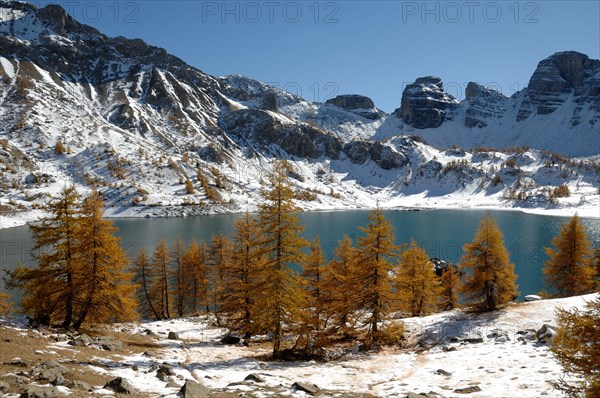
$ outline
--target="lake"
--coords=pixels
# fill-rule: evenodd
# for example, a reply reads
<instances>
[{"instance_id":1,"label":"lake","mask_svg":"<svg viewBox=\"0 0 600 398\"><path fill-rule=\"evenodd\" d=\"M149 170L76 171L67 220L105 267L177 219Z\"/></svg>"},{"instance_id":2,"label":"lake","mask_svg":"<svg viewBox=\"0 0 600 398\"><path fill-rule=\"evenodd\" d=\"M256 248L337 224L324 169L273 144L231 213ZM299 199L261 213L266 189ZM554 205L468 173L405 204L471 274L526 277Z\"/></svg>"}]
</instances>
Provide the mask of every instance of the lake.
<instances>
[{"instance_id":1,"label":"lake","mask_svg":"<svg viewBox=\"0 0 600 398\"><path fill-rule=\"evenodd\" d=\"M481 219L488 214L495 218L504 236L505 243L515 264L521 296L535 293L547 288L544 282L542 267L546 257L543 248L550 246L552 237L557 234L561 226L569 218L528 214L514 211L460 210L395 211L386 210L384 216L393 223L398 244L409 241L413 239L427 251L430 257L437 257L453 263L458 262L462 254L463 245L471 241ZM194 239L208 241L214 233L229 234L238 215L229 214L183 218L153 219L113 219L114 223L119 229L118 235L130 258L134 258L140 247L146 247L150 253L155 243L162 239L172 242L180 237L187 243ZM306 227L304 235L309 240L319 235L326 255L330 256L344 233L355 239L362 234L357 227L367 225L368 211L351 211L300 212L300 220ZM32 243L27 226L0 230L0 268L13 268L17 262L34 264L29 255ZM600 247L600 219L582 219L593 246Z\"/></svg>"}]
</instances>

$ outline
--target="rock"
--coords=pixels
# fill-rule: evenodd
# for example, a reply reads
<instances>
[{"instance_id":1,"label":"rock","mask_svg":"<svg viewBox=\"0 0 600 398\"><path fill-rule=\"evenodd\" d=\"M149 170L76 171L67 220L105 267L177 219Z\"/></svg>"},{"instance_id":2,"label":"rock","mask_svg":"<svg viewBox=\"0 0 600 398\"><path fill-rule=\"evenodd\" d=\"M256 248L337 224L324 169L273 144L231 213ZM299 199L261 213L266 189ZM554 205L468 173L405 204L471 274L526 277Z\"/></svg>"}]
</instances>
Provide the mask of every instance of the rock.
<instances>
[{"instance_id":1,"label":"rock","mask_svg":"<svg viewBox=\"0 0 600 398\"><path fill-rule=\"evenodd\" d=\"M375 107L373 101L369 98L365 96L359 95L340 95L336 97L328 100L324 103L335 105L339 107L347 110L364 109L370 109Z\"/></svg>"},{"instance_id":2,"label":"rock","mask_svg":"<svg viewBox=\"0 0 600 398\"><path fill-rule=\"evenodd\" d=\"M228 345L233 345L238 344L241 340L240 338L232 335L227 335L220 340L221 344Z\"/></svg>"},{"instance_id":3,"label":"rock","mask_svg":"<svg viewBox=\"0 0 600 398\"><path fill-rule=\"evenodd\" d=\"M534 301L538 301L543 300L541 299L543 298L538 295L526 295L524 298L525 301L528 302Z\"/></svg>"},{"instance_id":4,"label":"rock","mask_svg":"<svg viewBox=\"0 0 600 398\"><path fill-rule=\"evenodd\" d=\"M210 389L203 385L195 381L187 380L186 382L179 392L180 398L209 398L211 395Z\"/></svg>"},{"instance_id":5,"label":"rock","mask_svg":"<svg viewBox=\"0 0 600 398\"><path fill-rule=\"evenodd\" d=\"M0 392L4 392L8 391L9 387L9 385L7 383L0 381Z\"/></svg>"},{"instance_id":6,"label":"rock","mask_svg":"<svg viewBox=\"0 0 600 398\"><path fill-rule=\"evenodd\" d=\"M488 123L494 119L501 118L509 107L510 100L501 93L491 88L473 82L469 82L465 90L465 94L468 105L466 112L464 125L467 127L472 128L476 127L481 128L487 127Z\"/></svg>"},{"instance_id":7,"label":"rock","mask_svg":"<svg viewBox=\"0 0 600 398\"><path fill-rule=\"evenodd\" d=\"M10 365L22 367L27 367L27 364L20 358L16 357L11 360Z\"/></svg>"},{"instance_id":8,"label":"rock","mask_svg":"<svg viewBox=\"0 0 600 398\"><path fill-rule=\"evenodd\" d=\"M526 96L518 111L517 120L523 120L535 113L540 115L549 114L553 112L572 96L577 97L574 102L584 102L596 97L600 91L600 80L596 76L600 64L599 60L590 59L587 55L573 51L556 53L538 63L537 67L529 81L526 91ZM575 109L573 120L582 109ZM597 101L593 101L597 108Z\"/></svg>"},{"instance_id":9,"label":"rock","mask_svg":"<svg viewBox=\"0 0 600 398\"><path fill-rule=\"evenodd\" d=\"M61 392L56 387L40 386L28 386L25 390L21 392L20 397L23 398L51 398L55 397L62 396Z\"/></svg>"},{"instance_id":10,"label":"rock","mask_svg":"<svg viewBox=\"0 0 600 398\"><path fill-rule=\"evenodd\" d=\"M416 79L414 83L407 85L403 92L401 102L401 107L395 111L396 117L402 119L405 123L418 129L435 128L440 126L448 117L450 111L458 107L458 101L453 97L445 92L443 88L443 83L439 77L429 76Z\"/></svg>"},{"instance_id":11,"label":"rock","mask_svg":"<svg viewBox=\"0 0 600 398\"><path fill-rule=\"evenodd\" d=\"M123 346L123 343L119 341L115 340L115 338L111 336L101 336L96 338L93 342L94 345L98 345L103 349L109 351L118 351L122 350Z\"/></svg>"},{"instance_id":12,"label":"rock","mask_svg":"<svg viewBox=\"0 0 600 398\"><path fill-rule=\"evenodd\" d=\"M72 384L71 388L77 388L86 391L90 392L93 391L93 388L88 384L84 382L80 381L74 381Z\"/></svg>"},{"instance_id":13,"label":"rock","mask_svg":"<svg viewBox=\"0 0 600 398\"><path fill-rule=\"evenodd\" d=\"M55 385L62 385L66 382L63 374L68 372L68 369L64 366L56 361L52 360L47 360L37 365L32 369L30 373L32 378L54 384Z\"/></svg>"},{"instance_id":14,"label":"rock","mask_svg":"<svg viewBox=\"0 0 600 398\"><path fill-rule=\"evenodd\" d=\"M544 340L549 341L553 341L556 336L556 328L547 324L544 324L535 334L536 338L541 341Z\"/></svg>"},{"instance_id":15,"label":"rock","mask_svg":"<svg viewBox=\"0 0 600 398\"><path fill-rule=\"evenodd\" d=\"M178 383L171 379L170 379L165 383L167 383L165 387L168 388L181 388L182 386L182 385Z\"/></svg>"},{"instance_id":16,"label":"rock","mask_svg":"<svg viewBox=\"0 0 600 398\"><path fill-rule=\"evenodd\" d=\"M482 391L480 387L475 385L476 386L470 386L468 387L455 389L454 392L460 394L467 394L471 393L480 392Z\"/></svg>"},{"instance_id":17,"label":"rock","mask_svg":"<svg viewBox=\"0 0 600 398\"><path fill-rule=\"evenodd\" d=\"M121 377L119 377L110 381L104 385L104 388L112 390L119 394L130 395L134 394L135 390L131 384L125 379Z\"/></svg>"},{"instance_id":18,"label":"rock","mask_svg":"<svg viewBox=\"0 0 600 398\"><path fill-rule=\"evenodd\" d=\"M261 383L265 381L260 375L253 373L248 375L247 375L244 380L245 381L250 381L254 382Z\"/></svg>"},{"instance_id":19,"label":"rock","mask_svg":"<svg viewBox=\"0 0 600 398\"><path fill-rule=\"evenodd\" d=\"M179 334L176 332L170 331L167 338L170 340L179 340Z\"/></svg>"},{"instance_id":20,"label":"rock","mask_svg":"<svg viewBox=\"0 0 600 398\"><path fill-rule=\"evenodd\" d=\"M483 343L483 338L480 332L476 331L474 331L467 337L463 339L464 342L471 343L471 344L478 343Z\"/></svg>"},{"instance_id":21,"label":"rock","mask_svg":"<svg viewBox=\"0 0 600 398\"><path fill-rule=\"evenodd\" d=\"M81 335L77 337L72 340L70 340L68 344L72 345L73 346L87 346L92 343L92 339L87 335L85 334L81 334Z\"/></svg>"},{"instance_id":22,"label":"rock","mask_svg":"<svg viewBox=\"0 0 600 398\"><path fill-rule=\"evenodd\" d=\"M501 335L497 337L496 336L495 342L498 343L505 343L509 341L511 339L506 335Z\"/></svg>"},{"instance_id":23,"label":"rock","mask_svg":"<svg viewBox=\"0 0 600 398\"><path fill-rule=\"evenodd\" d=\"M175 376L176 374L174 371L172 366L168 365L163 365L161 366L160 366L156 372L157 372L157 376L161 374L163 374L167 376Z\"/></svg>"},{"instance_id":24,"label":"rock","mask_svg":"<svg viewBox=\"0 0 600 398\"><path fill-rule=\"evenodd\" d=\"M406 398L427 398L427 396L425 395L420 394L411 392L408 392L406 396Z\"/></svg>"},{"instance_id":25,"label":"rock","mask_svg":"<svg viewBox=\"0 0 600 398\"><path fill-rule=\"evenodd\" d=\"M315 395L319 392L319 388L315 384L300 382L294 382L291 387L293 390L306 392L307 393L311 395Z\"/></svg>"},{"instance_id":26,"label":"rock","mask_svg":"<svg viewBox=\"0 0 600 398\"><path fill-rule=\"evenodd\" d=\"M449 376L450 376L453 374L442 369L437 369L435 373L438 375Z\"/></svg>"}]
</instances>

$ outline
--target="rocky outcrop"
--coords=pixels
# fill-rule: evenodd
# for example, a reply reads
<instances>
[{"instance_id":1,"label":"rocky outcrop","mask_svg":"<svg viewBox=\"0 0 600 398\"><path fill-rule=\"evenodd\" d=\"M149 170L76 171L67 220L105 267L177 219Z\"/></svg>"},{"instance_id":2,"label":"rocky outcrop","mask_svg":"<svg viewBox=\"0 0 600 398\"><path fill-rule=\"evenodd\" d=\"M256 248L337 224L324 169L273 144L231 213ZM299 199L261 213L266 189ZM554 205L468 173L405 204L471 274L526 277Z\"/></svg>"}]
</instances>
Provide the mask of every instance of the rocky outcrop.
<instances>
[{"instance_id":1,"label":"rocky outcrop","mask_svg":"<svg viewBox=\"0 0 600 398\"><path fill-rule=\"evenodd\" d=\"M334 98L327 100L325 104L333 105L371 120L378 120L386 114L384 112L376 108L374 102L369 97L353 94L347 94L345 95L340 95Z\"/></svg>"},{"instance_id":2,"label":"rocky outcrop","mask_svg":"<svg viewBox=\"0 0 600 398\"><path fill-rule=\"evenodd\" d=\"M346 95L340 95L334 98L328 100L324 103L335 105L339 107L347 110L366 109L371 109L375 107L374 102L369 98L365 96L353 94L348 94Z\"/></svg>"},{"instance_id":3,"label":"rocky outcrop","mask_svg":"<svg viewBox=\"0 0 600 398\"><path fill-rule=\"evenodd\" d=\"M377 164L381 168L386 170L397 169L407 164L408 160L407 156L402 153L396 151L389 146L385 145L380 142L354 141L344 145L344 151L350 160L356 164L364 164L367 160L371 160Z\"/></svg>"},{"instance_id":4,"label":"rocky outcrop","mask_svg":"<svg viewBox=\"0 0 600 398\"><path fill-rule=\"evenodd\" d=\"M401 102L401 107L395 112L396 117L400 118L407 124L418 129L435 128L440 126L448 117L450 111L458 107L458 102L455 98L444 91L443 84L439 77L428 76L419 78L412 84L409 84L403 91Z\"/></svg>"},{"instance_id":5,"label":"rocky outcrop","mask_svg":"<svg viewBox=\"0 0 600 398\"><path fill-rule=\"evenodd\" d=\"M221 126L230 134L253 144L265 152L270 146L274 144L279 146L289 154L305 158L317 158L322 156L337 159L341 150L341 144L337 138L325 133L311 125L286 122L273 113L257 109L244 109L225 114L219 121Z\"/></svg>"},{"instance_id":6,"label":"rocky outcrop","mask_svg":"<svg viewBox=\"0 0 600 398\"><path fill-rule=\"evenodd\" d=\"M491 120L499 118L503 116L508 106L508 98L501 93L491 88L473 82L469 82L465 91L465 98L468 104L464 123L466 127L470 128L475 127L481 128L486 127Z\"/></svg>"},{"instance_id":7,"label":"rocky outcrop","mask_svg":"<svg viewBox=\"0 0 600 398\"><path fill-rule=\"evenodd\" d=\"M595 110L600 112L600 60L590 59L587 55L573 51L557 53L538 63L537 67L530 80L526 92L526 97L519 110L517 120L521 121L534 114L545 115L553 112L573 95L575 103L592 103ZM583 108L574 109L574 117L572 121L574 125L578 124L578 114Z\"/></svg>"}]
</instances>

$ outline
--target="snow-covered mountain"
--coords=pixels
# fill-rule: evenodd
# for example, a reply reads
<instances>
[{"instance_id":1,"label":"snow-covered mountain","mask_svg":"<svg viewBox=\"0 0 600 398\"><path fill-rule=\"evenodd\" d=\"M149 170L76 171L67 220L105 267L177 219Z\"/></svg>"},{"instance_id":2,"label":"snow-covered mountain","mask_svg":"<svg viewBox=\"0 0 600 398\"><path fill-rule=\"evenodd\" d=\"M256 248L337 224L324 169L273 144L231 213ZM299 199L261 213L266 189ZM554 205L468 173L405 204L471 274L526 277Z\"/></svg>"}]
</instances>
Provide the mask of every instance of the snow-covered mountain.
<instances>
[{"instance_id":1,"label":"snow-covered mountain","mask_svg":"<svg viewBox=\"0 0 600 398\"><path fill-rule=\"evenodd\" d=\"M85 191L97 186L105 196L113 216L197 214L218 211L234 211L255 206L274 157L291 160L294 171L289 174L298 194L298 203L304 210L372 206L379 200L382 206L492 206L597 209L600 166L597 159L571 160L550 151L579 155L599 155L598 134L592 127L599 120L599 63L579 53L559 53L542 62L531 80L547 82L547 91L540 82L510 98L475 84L469 86L466 100L460 103L444 92L441 80L427 76L405 89L401 108L390 116L377 108L371 99L358 95L342 95L323 103L312 103L292 94L242 76L213 77L138 39L110 38L70 17L60 6L52 5L39 9L27 3L0 1L0 193L1 228L38 216L35 209L66 183L73 182ZM549 202L549 192L559 184L567 184L576 196ZM465 151L459 147L483 146L500 148ZM503 152L501 148L526 144L533 149L518 148ZM558 76L548 60L557 60Z\"/></svg>"},{"instance_id":2,"label":"snow-covered mountain","mask_svg":"<svg viewBox=\"0 0 600 398\"><path fill-rule=\"evenodd\" d=\"M460 102L444 90L441 79L429 76L418 79L404 89L401 105L379 130L376 139L400 132L419 135L432 145L439 147L458 145L465 148L486 147L504 148L522 146L543 149L569 156L590 156L600 153L600 60L594 60L583 54L572 51L555 53L539 63L526 88L516 93L509 98L491 88L472 82L467 85L464 100Z\"/></svg>"}]
</instances>

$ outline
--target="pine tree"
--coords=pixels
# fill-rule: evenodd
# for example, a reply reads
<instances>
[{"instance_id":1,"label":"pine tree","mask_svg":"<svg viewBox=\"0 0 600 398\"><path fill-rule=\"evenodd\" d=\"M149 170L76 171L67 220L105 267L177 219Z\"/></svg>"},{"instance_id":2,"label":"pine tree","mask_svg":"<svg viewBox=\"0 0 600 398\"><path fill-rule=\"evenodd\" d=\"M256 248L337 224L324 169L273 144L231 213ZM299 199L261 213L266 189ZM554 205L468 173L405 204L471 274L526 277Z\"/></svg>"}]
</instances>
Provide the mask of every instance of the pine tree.
<instances>
[{"instance_id":1,"label":"pine tree","mask_svg":"<svg viewBox=\"0 0 600 398\"><path fill-rule=\"evenodd\" d=\"M348 336L354 327L353 314L357 308L354 298L354 293L357 289L353 284L351 276L355 266L356 250L351 239L346 234L339 242L334 253L334 257L327 265L323 271L324 286L323 291L325 306L326 317L331 319L336 330L341 330L345 336Z\"/></svg>"},{"instance_id":2,"label":"pine tree","mask_svg":"<svg viewBox=\"0 0 600 398\"><path fill-rule=\"evenodd\" d=\"M584 227L581 223L579 218L576 214L568 223L564 224L558 236L554 237L552 241L554 248L545 248L545 251L549 258L545 263L544 268L544 274L549 285L557 291L557 296L561 297L585 294L593 291L595 284L594 278L596 271L592 263L592 251Z\"/></svg>"},{"instance_id":3,"label":"pine tree","mask_svg":"<svg viewBox=\"0 0 600 398\"><path fill-rule=\"evenodd\" d=\"M119 244L119 240L114 234L116 230L111 221L103 219L104 209L104 203L97 191L93 191L83 202L81 219L78 234L80 243L79 247L80 263L75 274L77 293L75 299L76 312L73 327L78 330L84 321L99 323L134 320L137 316L135 309L138 305L134 294L136 286L131 283L131 274L125 270L130 262L124 251Z\"/></svg>"},{"instance_id":4,"label":"pine tree","mask_svg":"<svg viewBox=\"0 0 600 398\"><path fill-rule=\"evenodd\" d=\"M184 255L182 261L184 277L184 306L185 310L195 314L199 311L201 307L207 306L207 288L208 283L207 276L207 245L203 242L197 243L193 240Z\"/></svg>"},{"instance_id":5,"label":"pine tree","mask_svg":"<svg viewBox=\"0 0 600 398\"><path fill-rule=\"evenodd\" d=\"M178 238L172 247L171 254L173 267L172 271L174 276L172 285L174 301L174 306L178 316L181 317L184 315L185 303L185 275L183 263L183 258L185 254L186 250L185 246L181 238Z\"/></svg>"},{"instance_id":6,"label":"pine tree","mask_svg":"<svg viewBox=\"0 0 600 398\"><path fill-rule=\"evenodd\" d=\"M8 289L19 288L23 290L23 296L20 304L24 312L32 315L35 320L43 324L48 324L54 319L61 319L63 328L69 328L73 322L74 310L74 301L77 288L75 284L74 275L80 262L77 232L79 227L80 197L74 186L64 187L57 199L49 203L45 208L49 215L43 218L37 223L28 225L35 243L31 251L32 255L37 261L37 266L33 268L18 266L12 271L7 271L6 285Z\"/></svg>"},{"instance_id":7,"label":"pine tree","mask_svg":"<svg viewBox=\"0 0 600 398\"><path fill-rule=\"evenodd\" d=\"M273 334L273 356L279 356L284 335L284 326L294 327L299 317L303 304L302 300L303 294L300 277L292 270L291 265L302 264L303 260L302 248L306 246L306 242L300 235L304 228L299 224L297 214L298 208L293 204L294 192L287 182L289 167L287 163L278 160L268 178L270 190L262 190L261 195L263 200L259 208L259 223L262 228L261 249L265 259L260 274L256 308L260 324L265 331Z\"/></svg>"},{"instance_id":8,"label":"pine tree","mask_svg":"<svg viewBox=\"0 0 600 398\"><path fill-rule=\"evenodd\" d=\"M311 243L309 248L310 252L306 259L302 276L306 282L306 287L307 293L305 319L303 324L306 329L304 333L307 337L306 341L307 349L310 348L314 354L320 354L325 342L324 341L326 295L323 276L323 269L326 263L323 253L319 237L317 236Z\"/></svg>"},{"instance_id":9,"label":"pine tree","mask_svg":"<svg viewBox=\"0 0 600 398\"><path fill-rule=\"evenodd\" d=\"M452 265L449 265L443 272L439 278L441 290L440 292L439 309L443 311L451 310L459 307L459 292L461 288L461 281L459 269Z\"/></svg>"},{"instance_id":10,"label":"pine tree","mask_svg":"<svg viewBox=\"0 0 600 398\"><path fill-rule=\"evenodd\" d=\"M461 260L461 268L471 273L467 276L461 291L465 294L467 299L474 303L476 308L489 311L496 309L514 299L517 295L516 278L514 271L514 264L510 262L508 252L504 244L503 236L494 219L488 216L482 220L476 233L473 242L466 244L464 248L465 252Z\"/></svg>"},{"instance_id":11,"label":"pine tree","mask_svg":"<svg viewBox=\"0 0 600 398\"><path fill-rule=\"evenodd\" d=\"M433 265L429 259L426 251L417 245L415 241L411 240L409 247L401 254L400 261L400 268L396 273L395 278L399 299L399 308L413 316L421 316L433 313L436 309L439 299L439 295L441 291L438 278L436 277Z\"/></svg>"},{"instance_id":12,"label":"pine tree","mask_svg":"<svg viewBox=\"0 0 600 398\"><path fill-rule=\"evenodd\" d=\"M600 248L595 248L593 251L593 255L592 264L595 270L596 274L596 290L600 292Z\"/></svg>"},{"instance_id":13,"label":"pine tree","mask_svg":"<svg viewBox=\"0 0 600 398\"><path fill-rule=\"evenodd\" d=\"M370 222L367 226L358 228L366 235L358 238L356 265L353 269L352 282L357 292L355 299L357 307L366 314L367 342L368 346L379 343L380 337L379 329L385 318L394 308L397 303L397 296L392 287L392 275L398 248L394 243L395 239L392 226L385 218L382 211L379 207L369 214L368 218Z\"/></svg>"},{"instance_id":14,"label":"pine tree","mask_svg":"<svg viewBox=\"0 0 600 398\"><path fill-rule=\"evenodd\" d=\"M151 290L154 283L154 270L148 259L146 250L142 247L139 252L134 265L134 283L136 283L138 287L137 294L140 314L145 318L153 317L157 320L161 319L155 306L155 298L152 297Z\"/></svg>"},{"instance_id":15,"label":"pine tree","mask_svg":"<svg viewBox=\"0 0 600 398\"><path fill-rule=\"evenodd\" d=\"M171 273L169 261L169 253L167 243L165 240L161 240L155 247L151 264L152 269L152 273L154 276L150 290L150 294L151 300L156 303L154 306L159 317L159 319L170 319L170 307Z\"/></svg>"},{"instance_id":16,"label":"pine tree","mask_svg":"<svg viewBox=\"0 0 600 398\"><path fill-rule=\"evenodd\" d=\"M227 317L227 326L231 331L240 333L246 338L250 338L256 328L254 316L254 298L256 294L258 272L263 263L260 248L260 229L256 221L247 211L244 216L236 221L235 230L231 238L233 253L230 266L226 271L225 284L225 290L227 294L223 297L222 311Z\"/></svg>"},{"instance_id":17,"label":"pine tree","mask_svg":"<svg viewBox=\"0 0 600 398\"><path fill-rule=\"evenodd\" d=\"M209 273L208 286L210 304L214 311L218 326L221 322L220 318L222 311L222 306L226 296L225 283L225 277L231 265L232 253L232 247L227 237L221 234L217 234L211 238L211 242L208 248L208 254L207 261Z\"/></svg>"},{"instance_id":18,"label":"pine tree","mask_svg":"<svg viewBox=\"0 0 600 398\"><path fill-rule=\"evenodd\" d=\"M590 398L600 397L600 336L598 332L598 325L600 325L600 297L596 296L594 300L590 301L585 311L558 309L557 314L557 322L558 326L557 335L551 348L555 356L566 372L574 376L583 376L583 380L579 382L560 379L553 383L554 387L572 397L579 397L584 396ZM577 380L575 377L570 380Z\"/></svg>"}]
</instances>

